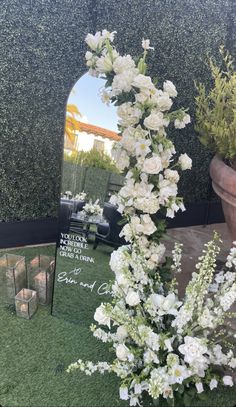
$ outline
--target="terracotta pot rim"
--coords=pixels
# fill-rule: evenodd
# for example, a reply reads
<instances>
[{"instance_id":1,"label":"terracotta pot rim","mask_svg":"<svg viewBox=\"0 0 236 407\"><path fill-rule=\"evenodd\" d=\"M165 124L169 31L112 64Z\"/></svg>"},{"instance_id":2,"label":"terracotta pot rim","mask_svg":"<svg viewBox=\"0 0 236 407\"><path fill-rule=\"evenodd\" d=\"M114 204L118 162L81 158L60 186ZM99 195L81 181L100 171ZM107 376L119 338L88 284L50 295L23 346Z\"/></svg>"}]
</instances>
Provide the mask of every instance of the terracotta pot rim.
<instances>
[{"instance_id":1,"label":"terracotta pot rim","mask_svg":"<svg viewBox=\"0 0 236 407\"><path fill-rule=\"evenodd\" d=\"M224 200L224 197L231 196L233 200L236 199L236 171L223 162L222 158L217 155L215 155L211 161L210 166L210 175L212 179L213 187L216 193Z\"/></svg>"},{"instance_id":2,"label":"terracotta pot rim","mask_svg":"<svg viewBox=\"0 0 236 407\"><path fill-rule=\"evenodd\" d=\"M216 154L215 154L211 161L212 162L216 162L217 164L223 166L221 167L227 169L228 172L229 170L232 174L236 173L236 172L232 167L225 163L223 159L220 155Z\"/></svg>"}]
</instances>

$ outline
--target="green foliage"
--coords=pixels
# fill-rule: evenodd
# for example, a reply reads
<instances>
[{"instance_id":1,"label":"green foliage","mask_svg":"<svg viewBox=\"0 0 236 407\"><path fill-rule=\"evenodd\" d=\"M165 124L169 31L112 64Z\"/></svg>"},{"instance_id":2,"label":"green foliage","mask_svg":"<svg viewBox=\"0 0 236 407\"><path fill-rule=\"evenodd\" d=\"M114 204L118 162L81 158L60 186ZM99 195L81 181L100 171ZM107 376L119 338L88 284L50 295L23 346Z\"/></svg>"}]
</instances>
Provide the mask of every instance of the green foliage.
<instances>
[{"instance_id":1,"label":"green foliage","mask_svg":"<svg viewBox=\"0 0 236 407\"><path fill-rule=\"evenodd\" d=\"M128 54L136 55L141 53L140 35L151 39L151 44L156 50L148 57L149 75L158 77L159 82L169 79L175 83L179 96L178 102L180 106L190 106L190 116L193 112L194 91L193 79L209 84L209 73L202 61L208 51L214 56L220 44L228 39L228 47L234 56L236 49L236 30L232 28L235 20L235 0L175 1L171 0L136 0L121 0L118 8L116 0L103 0L96 2L92 0L38 1L33 3L28 0L14 1L2 0L1 7L6 18L3 18L1 49L1 111L0 126L1 130L0 145L0 220L31 219L50 216L57 216L60 192L61 170L61 154L64 132L66 99L74 84L85 71L84 53L85 49L84 37L89 32L93 32L102 27L119 32L119 42L117 46ZM199 143L192 127L181 132L172 132L177 151L189 153L194 163L193 170L185 174L181 182L180 195L185 195L185 201L191 202L205 200L209 189L207 173L210 157L206 149ZM30 41L25 48L23 39Z\"/></svg>"},{"instance_id":2,"label":"green foliage","mask_svg":"<svg viewBox=\"0 0 236 407\"><path fill-rule=\"evenodd\" d=\"M201 83L197 85L198 95L196 98L196 124L195 129L200 135L200 139L201 143L209 148L215 153L219 154L223 158L232 161L236 158L236 72L233 66L233 60L229 53L225 51L221 46L220 51L223 61L223 67L222 69L217 66L211 58L209 62L214 84L211 90L207 93L205 86Z\"/></svg>"},{"instance_id":3,"label":"green foliage","mask_svg":"<svg viewBox=\"0 0 236 407\"><path fill-rule=\"evenodd\" d=\"M94 167L118 173L119 172L115 164L115 163L109 155L103 152L98 151L98 150L94 148L87 152L82 151L76 152L72 152L72 154L70 155L65 153L64 155L64 159L66 160L85 167Z\"/></svg>"}]
</instances>

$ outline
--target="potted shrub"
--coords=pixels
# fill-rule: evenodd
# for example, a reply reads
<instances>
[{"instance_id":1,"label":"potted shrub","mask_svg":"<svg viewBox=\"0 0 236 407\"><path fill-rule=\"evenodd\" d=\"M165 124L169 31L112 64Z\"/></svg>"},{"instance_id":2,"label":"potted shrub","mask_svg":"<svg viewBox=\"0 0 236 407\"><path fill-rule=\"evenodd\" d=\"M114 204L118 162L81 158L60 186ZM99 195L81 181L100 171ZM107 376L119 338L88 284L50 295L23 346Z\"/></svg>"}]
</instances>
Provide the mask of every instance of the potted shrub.
<instances>
[{"instance_id":1,"label":"potted shrub","mask_svg":"<svg viewBox=\"0 0 236 407\"><path fill-rule=\"evenodd\" d=\"M196 99L196 124L195 129L200 135L200 139L201 143L211 149L215 155L210 164L210 173L212 180L212 186L217 195L221 198L224 215L231 235L232 240L236 240L236 72L234 70L232 56L221 47L220 52L222 56L222 68L218 67L210 58L209 63L213 80L213 87L207 92L203 84L196 85L198 92Z\"/></svg>"}]
</instances>

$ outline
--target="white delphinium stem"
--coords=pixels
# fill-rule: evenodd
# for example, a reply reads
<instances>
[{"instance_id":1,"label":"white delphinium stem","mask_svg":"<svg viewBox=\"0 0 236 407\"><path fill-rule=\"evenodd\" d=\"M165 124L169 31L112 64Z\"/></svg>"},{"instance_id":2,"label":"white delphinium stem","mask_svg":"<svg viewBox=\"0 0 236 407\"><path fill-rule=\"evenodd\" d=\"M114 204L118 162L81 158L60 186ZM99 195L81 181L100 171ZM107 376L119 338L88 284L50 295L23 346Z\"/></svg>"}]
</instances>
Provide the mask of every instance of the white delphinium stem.
<instances>
[{"instance_id":1,"label":"white delphinium stem","mask_svg":"<svg viewBox=\"0 0 236 407\"><path fill-rule=\"evenodd\" d=\"M186 293L184 302L175 320L173 321L172 326L177 328L180 333L191 331L195 325L198 318L202 315L204 303L205 298L209 290L209 287L212 281L214 272L216 267L216 257L220 250L218 245L216 244L219 239L215 233L213 240L206 244L206 248L203 252L203 256L199 257L199 262L196 266L198 273L194 272L191 280L188 284L186 288Z\"/></svg>"}]
</instances>

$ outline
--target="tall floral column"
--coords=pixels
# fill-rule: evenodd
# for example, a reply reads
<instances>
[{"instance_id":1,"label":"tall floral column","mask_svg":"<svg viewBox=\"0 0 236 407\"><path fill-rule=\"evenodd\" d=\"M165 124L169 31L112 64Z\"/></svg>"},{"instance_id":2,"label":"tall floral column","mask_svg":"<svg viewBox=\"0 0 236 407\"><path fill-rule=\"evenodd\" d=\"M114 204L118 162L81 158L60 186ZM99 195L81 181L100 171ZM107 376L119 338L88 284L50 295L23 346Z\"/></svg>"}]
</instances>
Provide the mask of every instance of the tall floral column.
<instances>
[{"instance_id":1,"label":"tall floral column","mask_svg":"<svg viewBox=\"0 0 236 407\"><path fill-rule=\"evenodd\" d=\"M116 196L111 196L111 202L117 206L124 219L124 225L121 234L128 244L113 252L111 256L110 266L115 278L112 288L113 296L113 303L103 303L97 308L94 317L97 324L91 327L93 335L104 342L109 342L114 350L114 359L112 363L102 362L94 363L80 360L69 366L68 372L78 368L89 375L94 372L115 372L121 381L120 390L120 399L129 400L130 406L141 405L143 392L147 392L154 400L166 399L170 405L180 402L181 406L191 404L191 399L199 395L207 388L213 389L220 383L230 386L234 384L230 375L221 376L218 369L219 365L232 369L236 366L236 361L232 348L230 335L225 339L226 332L220 329L236 296L235 273L229 270L235 263L236 253L231 251L228 261L228 270L215 277L216 257L218 250L216 235L208 244L188 286L184 300L179 302L177 286L174 274L181 270L181 245L176 245L172 258L165 258L165 246L160 242L166 227L164 221L158 221L155 215L159 212L172 218L179 209L184 210L183 200L178 195L179 170L191 169L191 159L184 153L177 157L174 145L166 133L174 127L178 129L183 128L191 121L186 109L171 110L177 92L173 83L167 79L160 90L147 74L147 52L151 49L149 40L142 40L143 54L136 63L130 55L121 56L112 44L115 32L111 33L104 30L93 35L89 33L85 39L90 49L86 54L87 65L92 76L102 76L105 80L105 87L101 97L105 103L113 103L118 106L119 128L123 138L115 145L114 156L118 167L125 175L124 185Z\"/></svg>"}]
</instances>

